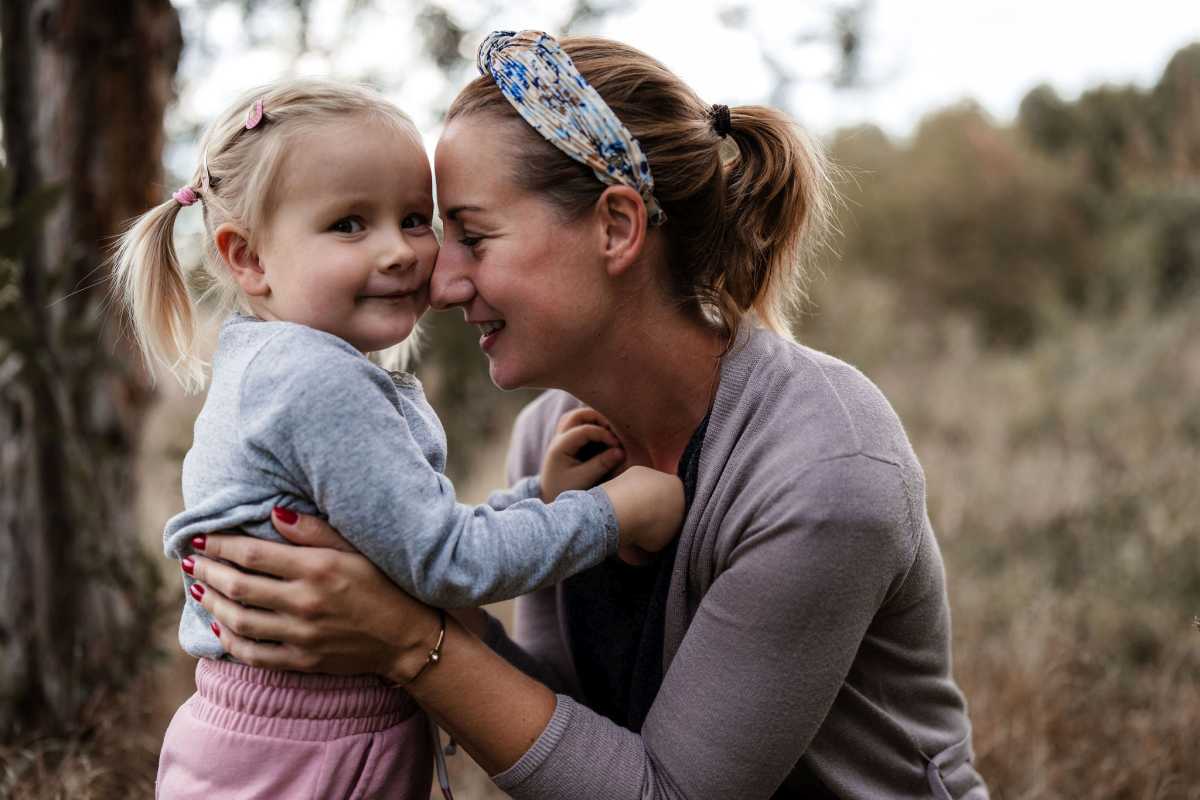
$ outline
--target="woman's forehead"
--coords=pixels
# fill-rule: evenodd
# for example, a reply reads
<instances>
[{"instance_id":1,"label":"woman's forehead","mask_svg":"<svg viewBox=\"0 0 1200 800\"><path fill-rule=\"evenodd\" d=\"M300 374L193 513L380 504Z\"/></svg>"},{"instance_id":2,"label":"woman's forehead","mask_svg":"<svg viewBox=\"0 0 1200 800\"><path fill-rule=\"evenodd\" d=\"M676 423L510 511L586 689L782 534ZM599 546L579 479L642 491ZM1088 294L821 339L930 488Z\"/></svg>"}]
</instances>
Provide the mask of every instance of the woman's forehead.
<instances>
[{"instance_id":1,"label":"woman's forehead","mask_svg":"<svg viewBox=\"0 0 1200 800\"><path fill-rule=\"evenodd\" d=\"M495 204L517 188L513 181L512 161L515 156L501 125L480 116L454 119L445 128L435 150L434 171L441 208L466 205L477 206Z\"/></svg>"}]
</instances>

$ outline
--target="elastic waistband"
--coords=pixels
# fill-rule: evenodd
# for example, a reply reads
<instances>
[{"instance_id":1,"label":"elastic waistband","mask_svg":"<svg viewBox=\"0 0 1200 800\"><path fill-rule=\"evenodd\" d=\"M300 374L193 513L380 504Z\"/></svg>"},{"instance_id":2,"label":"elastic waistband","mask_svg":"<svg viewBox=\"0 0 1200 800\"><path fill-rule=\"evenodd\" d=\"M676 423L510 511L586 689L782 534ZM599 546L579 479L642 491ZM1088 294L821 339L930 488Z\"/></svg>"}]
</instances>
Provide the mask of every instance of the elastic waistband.
<instances>
[{"instance_id":1,"label":"elastic waistband","mask_svg":"<svg viewBox=\"0 0 1200 800\"><path fill-rule=\"evenodd\" d=\"M382 731L415 716L420 709L407 693L374 675L320 675L262 669L230 661L203 658L198 660L196 671L197 692L190 702L192 713L202 720L220 728L250 734L309 741L326 741L347 736Z\"/></svg>"}]
</instances>

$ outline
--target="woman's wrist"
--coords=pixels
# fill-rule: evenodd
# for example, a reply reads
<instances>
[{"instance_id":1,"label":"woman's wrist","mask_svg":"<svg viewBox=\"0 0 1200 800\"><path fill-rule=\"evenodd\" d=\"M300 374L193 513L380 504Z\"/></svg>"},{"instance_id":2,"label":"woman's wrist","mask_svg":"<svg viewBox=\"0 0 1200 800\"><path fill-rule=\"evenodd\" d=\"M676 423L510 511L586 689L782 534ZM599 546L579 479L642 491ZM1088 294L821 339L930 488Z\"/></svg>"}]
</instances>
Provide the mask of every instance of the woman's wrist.
<instances>
[{"instance_id":1,"label":"woman's wrist","mask_svg":"<svg viewBox=\"0 0 1200 800\"><path fill-rule=\"evenodd\" d=\"M406 686L411 683L428 668L434 668L438 665L431 662L430 653L437 651L439 660L445 628L443 612L426 606L419 620L410 621L405 627L406 636L397 642L390 666L386 674L388 679L399 686Z\"/></svg>"}]
</instances>

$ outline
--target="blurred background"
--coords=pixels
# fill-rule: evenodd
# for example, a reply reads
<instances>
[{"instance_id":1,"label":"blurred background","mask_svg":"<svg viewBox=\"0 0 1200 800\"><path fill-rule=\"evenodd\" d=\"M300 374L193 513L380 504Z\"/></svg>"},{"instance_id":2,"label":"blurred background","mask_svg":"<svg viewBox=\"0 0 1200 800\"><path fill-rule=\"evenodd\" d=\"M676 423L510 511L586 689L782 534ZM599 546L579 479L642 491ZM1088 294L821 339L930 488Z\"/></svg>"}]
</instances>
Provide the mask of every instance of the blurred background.
<instances>
[{"instance_id":1,"label":"blurred background","mask_svg":"<svg viewBox=\"0 0 1200 800\"><path fill-rule=\"evenodd\" d=\"M691 1L685 11L665 0L528 2L384 0L112 0L2 0L3 163L0 167L0 798L151 797L161 732L192 686L191 663L174 644L179 598L177 566L161 558L161 525L180 508L179 468L201 400L143 373L107 299L106 249L125 221L163 199L195 169L198 132L242 89L287 74L318 74L371 82L416 118L432 148L448 101L474 73L474 49L496 27L608 35L643 48L683 76L709 102L776 104L822 138L842 169L840 235L812 275L797 338L856 364L881 386L903 419L928 476L930 513L944 550L954 619L956 675L971 705L978 765L997 798L1200 798L1200 307L1200 11L1193 2L1153 0L1119 6L1079 2L773 2ZM477 501L499 483L511 418L534 393L496 391L471 331L454 312L427 317L425 355L417 368L450 434L450 471L465 499ZM459 800L500 796L464 754L452 758ZM183 260L195 263L200 214L188 211L176 229Z\"/></svg>"}]
</instances>

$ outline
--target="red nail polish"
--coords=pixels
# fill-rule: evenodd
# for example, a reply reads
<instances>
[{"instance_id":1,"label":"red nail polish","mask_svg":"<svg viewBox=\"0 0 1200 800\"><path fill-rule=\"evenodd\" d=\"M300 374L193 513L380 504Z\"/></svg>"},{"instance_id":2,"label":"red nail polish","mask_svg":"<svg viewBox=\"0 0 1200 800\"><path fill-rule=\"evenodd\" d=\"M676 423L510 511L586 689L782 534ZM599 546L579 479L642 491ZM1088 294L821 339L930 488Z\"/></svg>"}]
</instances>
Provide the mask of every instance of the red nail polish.
<instances>
[{"instance_id":1,"label":"red nail polish","mask_svg":"<svg viewBox=\"0 0 1200 800\"><path fill-rule=\"evenodd\" d=\"M200 551L205 551L207 540L206 534L201 534L194 537L191 542L193 549Z\"/></svg>"},{"instance_id":2,"label":"red nail polish","mask_svg":"<svg viewBox=\"0 0 1200 800\"><path fill-rule=\"evenodd\" d=\"M192 557L188 556L183 559L181 563L182 570L189 575L194 575L194 561Z\"/></svg>"},{"instance_id":3,"label":"red nail polish","mask_svg":"<svg viewBox=\"0 0 1200 800\"><path fill-rule=\"evenodd\" d=\"M294 524L298 518L298 514L293 510L277 506L273 509L276 517L285 524Z\"/></svg>"},{"instance_id":4,"label":"red nail polish","mask_svg":"<svg viewBox=\"0 0 1200 800\"><path fill-rule=\"evenodd\" d=\"M220 629L217 623L213 622L210 626L212 631L215 636L220 637Z\"/></svg>"},{"instance_id":5,"label":"red nail polish","mask_svg":"<svg viewBox=\"0 0 1200 800\"><path fill-rule=\"evenodd\" d=\"M200 602L204 596L205 590L204 586L198 583L193 583L189 590L192 597L198 602Z\"/></svg>"}]
</instances>

